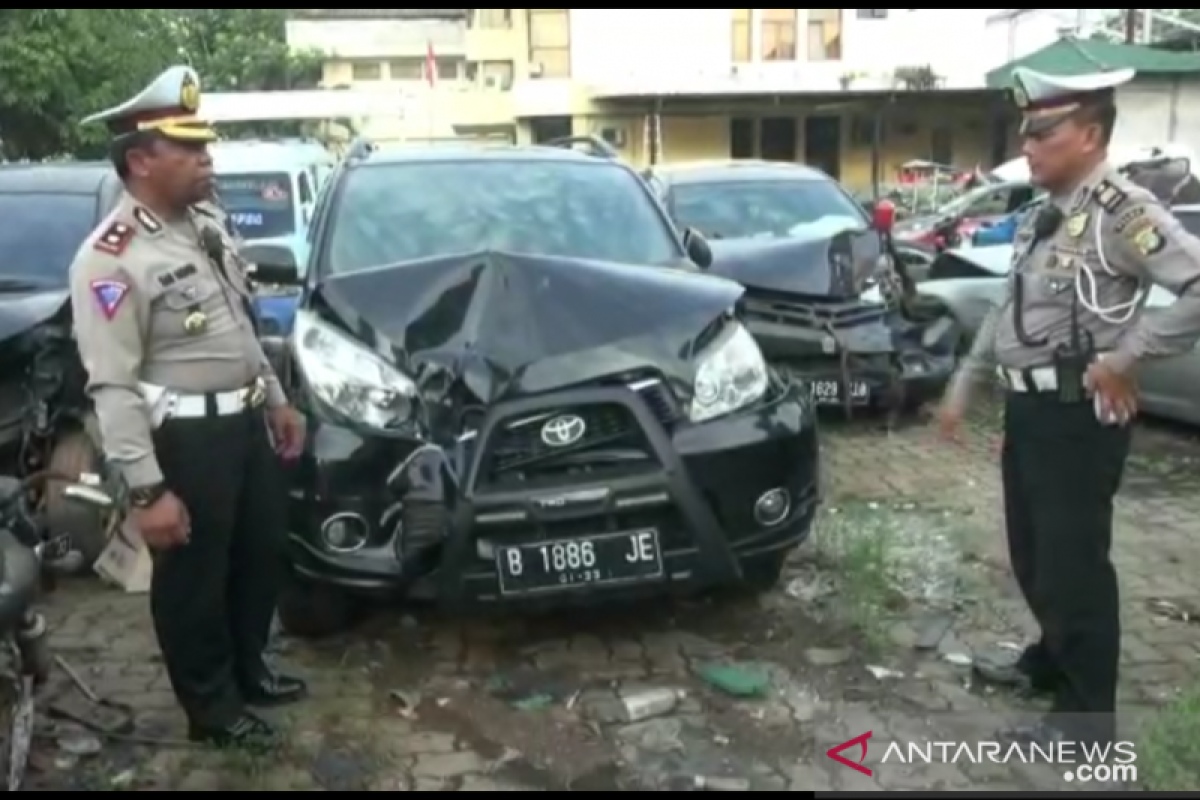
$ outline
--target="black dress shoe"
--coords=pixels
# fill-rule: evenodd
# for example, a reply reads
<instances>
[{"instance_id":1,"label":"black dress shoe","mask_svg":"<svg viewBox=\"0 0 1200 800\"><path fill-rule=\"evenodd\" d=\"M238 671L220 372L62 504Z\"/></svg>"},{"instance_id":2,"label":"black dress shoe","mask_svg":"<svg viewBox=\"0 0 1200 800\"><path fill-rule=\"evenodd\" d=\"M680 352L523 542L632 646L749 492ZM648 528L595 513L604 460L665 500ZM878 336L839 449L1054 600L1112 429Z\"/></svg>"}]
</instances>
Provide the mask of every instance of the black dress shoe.
<instances>
[{"instance_id":1,"label":"black dress shoe","mask_svg":"<svg viewBox=\"0 0 1200 800\"><path fill-rule=\"evenodd\" d=\"M1054 694L1060 682L1057 677L1046 671L1034 671L1029 669L1020 661L1013 663L1001 663L980 659L971 666L975 677L985 683L1013 690L1022 695L1032 698Z\"/></svg>"},{"instance_id":2,"label":"black dress shoe","mask_svg":"<svg viewBox=\"0 0 1200 800\"><path fill-rule=\"evenodd\" d=\"M300 701L307 695L307 685L303 680L293 677L282 675L270 675L242 687L243 698L247 704L262 707L267 707L285 705Z\"/></svg>"},{"instance_id":3,"label":"black dress shoe","mask_svg":"<svg viewBox=\"0 0 1200 800\"><path fill-rule=\"evenodd\" d=\"M189 739L195 742L213 745L217 747L240 749L255 752L268 752L278 749L282 743L282 738L277 730L264 720L249 712L244 712L229 725L214 727L191 723L189 727Z\"/></svg>"}]
</instances>

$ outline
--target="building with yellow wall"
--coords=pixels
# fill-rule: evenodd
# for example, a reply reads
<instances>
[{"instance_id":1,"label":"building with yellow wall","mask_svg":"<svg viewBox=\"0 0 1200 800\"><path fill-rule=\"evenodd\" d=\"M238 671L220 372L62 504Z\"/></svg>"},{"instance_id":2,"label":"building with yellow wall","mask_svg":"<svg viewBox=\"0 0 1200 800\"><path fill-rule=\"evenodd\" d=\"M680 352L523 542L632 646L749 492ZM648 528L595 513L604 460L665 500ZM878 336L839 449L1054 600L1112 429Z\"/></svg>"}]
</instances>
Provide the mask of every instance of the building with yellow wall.
<instances>
[{"instance_id":1,"label":"building with yellow wall","mask_svg":"<svg viewBox=\"0 0 1200 800\"><path fill-rule=\"evenodd\" d=\"M571 133L602 135L633 163L748 157L804 161L824 168L855 188L870 182L873 168L887 181L907 160L922 159L969 167L999 162L1010 154L1011 120L1000 93L984 88L984 72L1001 61L980 61L981 41L933 42L942 26L962 27L984 12L821 9L487 9L403 10L306 10L288 24L293 46L319 49L326 54L325 87L370 87L396 91L398 113L366 121L367 134L386 139L482 134L510 136L517 141L540 141ZM431 49L438 64L436 86L423 81L423 66Z\"/></svg>"}]
</instances>

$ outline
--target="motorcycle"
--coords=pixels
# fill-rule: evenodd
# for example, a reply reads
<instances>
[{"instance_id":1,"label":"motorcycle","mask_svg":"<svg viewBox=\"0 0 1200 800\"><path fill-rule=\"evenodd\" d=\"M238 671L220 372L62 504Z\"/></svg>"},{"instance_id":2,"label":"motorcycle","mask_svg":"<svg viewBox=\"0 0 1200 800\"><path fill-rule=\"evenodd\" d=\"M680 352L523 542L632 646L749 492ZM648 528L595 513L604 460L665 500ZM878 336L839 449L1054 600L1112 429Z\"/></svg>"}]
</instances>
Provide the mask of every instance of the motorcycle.
<instances>
[{"instance_id":1,"label":"motorcycle","mask_svg":"<svg viewBox=\"0 0 1200 800\"><path fill-rule=\"evenodd\" d=\"M47 574L72 571L80 555L66 534L49 535L39 499L51 483L60 483L63 500L92 509L111 511L117 503L102 487L98 475L84 474L74 478L43 470L21 479L0 475L0 714L8 714L0 724L0 734L7 737L7 746L0 749L6 791L21 791L34 735L35 713L35 689L48 679L54 662L47 642L48 624L33 606Z\"/></svg>"}]
</instances>

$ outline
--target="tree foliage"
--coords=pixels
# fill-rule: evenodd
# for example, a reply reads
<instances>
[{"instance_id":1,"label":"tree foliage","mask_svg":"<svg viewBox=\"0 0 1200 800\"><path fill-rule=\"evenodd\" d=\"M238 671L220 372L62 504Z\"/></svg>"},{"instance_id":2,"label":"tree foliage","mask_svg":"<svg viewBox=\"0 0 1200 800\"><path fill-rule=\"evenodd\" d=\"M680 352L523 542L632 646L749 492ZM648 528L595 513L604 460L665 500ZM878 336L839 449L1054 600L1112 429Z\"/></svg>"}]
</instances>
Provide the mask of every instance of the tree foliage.
<instances>
[{"instance_id":1,"label":"tree foliage","mask_svg":"<svg viewBox=\"0 0 1200 800\"><path fill-rule=\"evenodd\" d=\"M0 137L6 157L40 159L95 148L104 138L104 130L80 126L80 119L131 96L174 57L161 13L147 9L8 9L0 11Z\"/></svg>"},{"instance_id":2,"label":"tree foliage","mask_svg":"<svg viewBox=\"0 0 1200 800\"><path fill-rule=\"evenodd\" d=\"M291 52L286 42L286 12L281 9L189 9L174 12L174 26L182 57L197 69L207 90L223 91L274 90L317 87L321 77L321 59L318 54Z\"/></svg>"},{"instance_id":3,"label":"tree foliage","mask_svg":"<svg viewBox=\"0 0 1200 800\"><path fill-rule=\"evenodd\" d=\"M290 53L285 40L285 10L266 9L0 9L0 148L7 159L35 159L94 156L101 151L106 137L102 126L80 126L80 119L131 97L171 63L190 63L200 72L202 84L208 90L282 89L315 86L320 76L320 59L314 54Z\"/></svg>"}]
</instances>

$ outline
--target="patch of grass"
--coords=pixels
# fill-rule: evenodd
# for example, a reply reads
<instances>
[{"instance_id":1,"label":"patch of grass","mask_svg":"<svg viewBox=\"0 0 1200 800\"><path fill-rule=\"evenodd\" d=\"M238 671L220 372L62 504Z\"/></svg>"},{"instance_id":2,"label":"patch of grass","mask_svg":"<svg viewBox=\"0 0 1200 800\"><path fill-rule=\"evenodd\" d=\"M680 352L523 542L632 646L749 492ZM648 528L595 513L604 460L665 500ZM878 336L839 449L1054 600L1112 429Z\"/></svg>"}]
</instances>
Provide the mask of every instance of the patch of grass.
<instances>
[{"instance_id":1,"label":"patch of grass","mask_svg":"<svg viewBox=\"0 0 1200 800\"><path fill-rule=\"evenodd\" d=\"M1190 688L1177 700L1165 707L1148 722L1139 745L1137 763L1140 781L1148 790L1166 792L1194 791L1200 784L1200 685Z\"/></svg>"},{"instance_id":2,"label":"patch of grass","mask_svg":"<svg viewBox=\"0 0 1200 800\"><path fill-rule=\"evenodd\" d=\"M831 572L836 589L835 604L836 615L859 631L871 646L880 646L886 611L896 598L891 572L891 542L888 537L879 535L875 525L866 524L860 509L831 510L824 515L815 535L817 563Z\"/></svg>"},{"instance_id":3,"label":"patch of grass","mask_svg":"<svg viewBox=\"0 0 1200 800\"><path fill-rule=\"evenodd\" d=\"M823 513L814 536L815 555L819 566L827 571L836 588L833 605L836 615L860 631L870 646L882 646L890 620L914 603L937 603L952 599L959 582L964 520L960 513L942 509L923 508L912 504L891 505L868 501L846 500Z\"/></svg>"}]
</instances>

